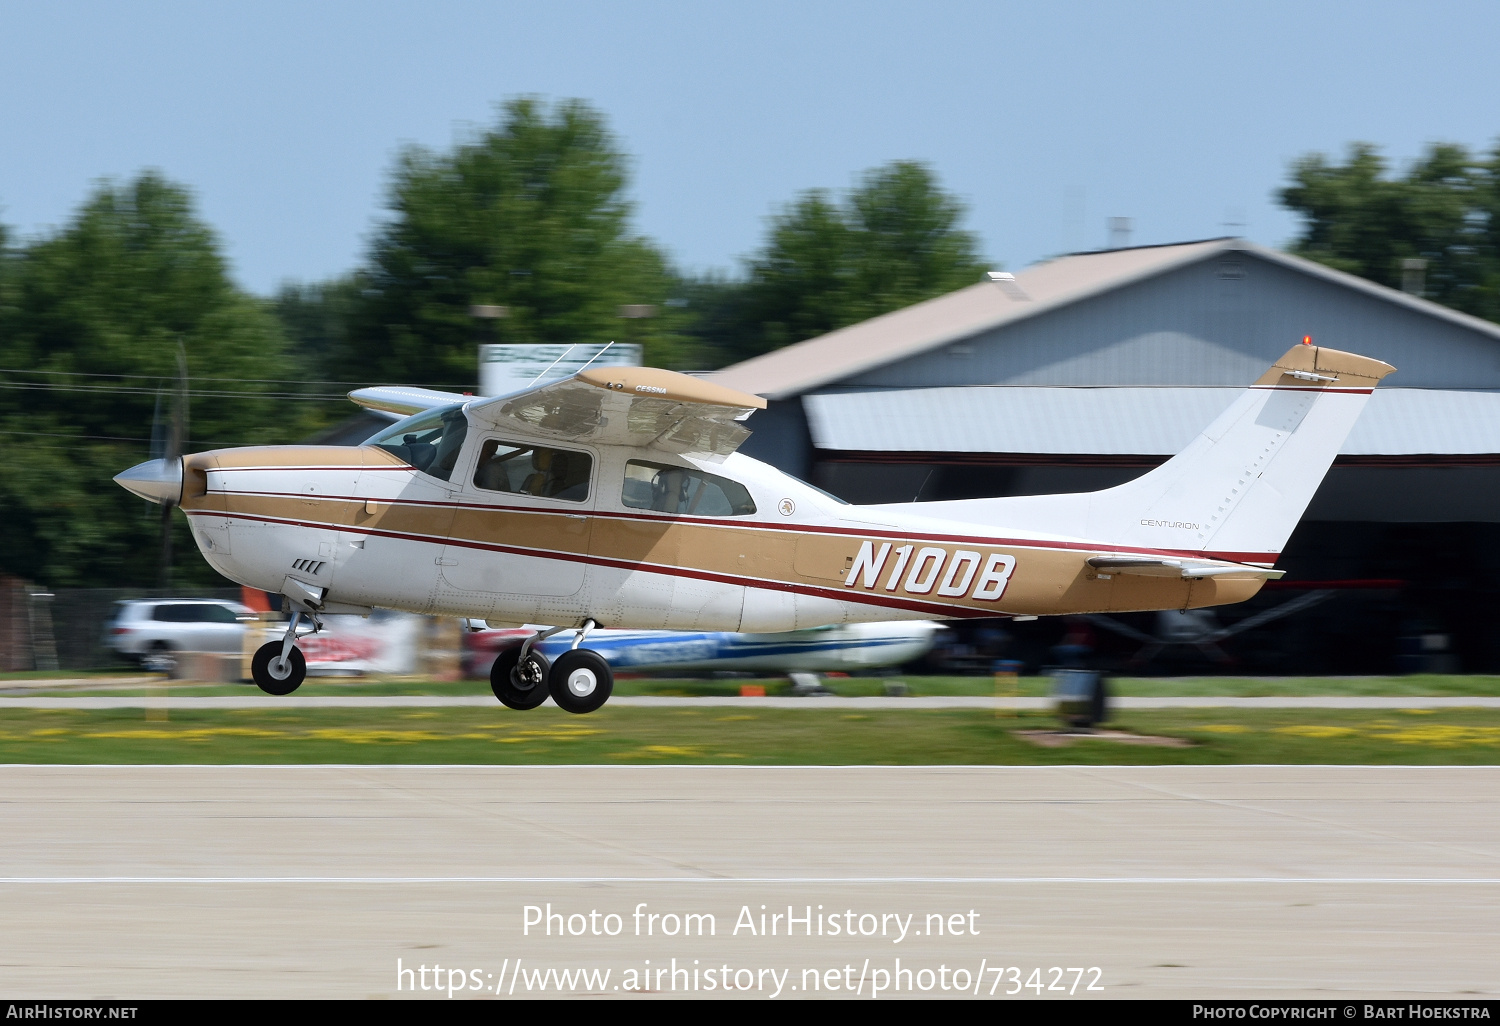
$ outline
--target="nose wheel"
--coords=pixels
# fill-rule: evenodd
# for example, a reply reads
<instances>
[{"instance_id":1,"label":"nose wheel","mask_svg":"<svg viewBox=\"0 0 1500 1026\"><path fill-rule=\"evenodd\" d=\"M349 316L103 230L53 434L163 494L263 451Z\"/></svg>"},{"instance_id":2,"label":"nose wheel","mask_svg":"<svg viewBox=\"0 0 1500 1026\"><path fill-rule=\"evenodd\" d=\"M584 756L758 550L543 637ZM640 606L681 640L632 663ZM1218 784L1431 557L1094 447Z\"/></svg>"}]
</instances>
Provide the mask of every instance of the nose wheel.
<instances>
[{"instance_id":1,"label":"nose wheel","mask_svg":"<svg viewBox=\"0 0 1500 1026\"><path fill-rule=\"evenodd\" d=\"M579 714L589 713L603 706L612 694L613 674L608 662L595 651L579 648L560 654L552 665L548 678L548 689L556 705L569 712Z\"/></svg>"},{"instance_id":2,"label":"nose wheel","mask_svg":"<svg viewBox=\"0 0 1500 1026\"><path fill-rule=\"evenodd\" d=\"M305 658L299 649L293 646L283 655L283 641L274 641L259 647L252 659L252 678L259 688L268 694L280 696L288 695L299 688L306 676Z\"/></svg>"},{"instance_id":3,"label":"nose wheel","mask_svg":"<svg viewBox=\"0 0 1500 1026\"><path fill-rule=\"evenodd\" d=\"M252 678L259 688L270 695L284 696L290 694L299 688L306 676L306 663L304 655L295 645L299 625L306 613L295 612L282 639L265 644L258 649L252 658L251 670ZM321 629L321 622L314 616L310 616L314 632Z\"/></svg>"}]
</instances>

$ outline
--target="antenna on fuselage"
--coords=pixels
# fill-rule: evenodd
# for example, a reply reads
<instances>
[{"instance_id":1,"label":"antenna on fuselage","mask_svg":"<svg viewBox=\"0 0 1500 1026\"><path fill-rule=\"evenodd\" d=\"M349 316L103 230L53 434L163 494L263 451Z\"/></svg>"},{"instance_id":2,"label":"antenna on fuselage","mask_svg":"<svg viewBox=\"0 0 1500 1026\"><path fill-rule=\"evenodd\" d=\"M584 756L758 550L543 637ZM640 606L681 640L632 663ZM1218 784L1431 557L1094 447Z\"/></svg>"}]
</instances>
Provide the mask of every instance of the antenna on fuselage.
<instances>
[{"instance_id":1,"label":"antenna on fuselage","mask_svg":"<svg viewBox=\"0 0 1500 1026\"><path fill-rule=\"evenodd\" d=\"M612 339L606 346L601 349L580 368L578 373L580 373L597 360L610 348L616 343Z\"/></svg>"},{"instance_id":2,"label":"antenna on fuselage","mask_svg":"<svg viewBox=\"0 0 1500 1026\"><path fill-rule=\"evenodd\" d=\"M529 388L540 380L562 361L566 357L577 344L570 344L567 350L556 359L552 363L529 382L525 387Z\"/></svg>"}]
</instances>

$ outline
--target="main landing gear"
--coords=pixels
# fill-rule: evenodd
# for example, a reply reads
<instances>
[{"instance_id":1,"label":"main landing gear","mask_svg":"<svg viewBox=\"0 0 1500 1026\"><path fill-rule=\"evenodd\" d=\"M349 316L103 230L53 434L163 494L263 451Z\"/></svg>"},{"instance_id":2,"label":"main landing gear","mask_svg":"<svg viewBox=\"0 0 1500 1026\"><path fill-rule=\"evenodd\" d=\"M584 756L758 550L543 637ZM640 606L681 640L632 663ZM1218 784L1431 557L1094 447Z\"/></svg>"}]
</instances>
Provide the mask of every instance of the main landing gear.
<instances>
[{"instance_id":1,"label":"main landing gear","mask_svg":"<svg viewBox=\"0 0 1500 1026\"><path fill-rule=\"evenodd\" d=\"M295 645L299 623L305 614L296 611L282 640L270 642L259 648L252 658L252 678L259 688L269 694L280 696L291 694L301 685L306 675L306 664L304 656ZM309 617L313 624L313 633L322 628L316 617Z\"/></svg>"},{"instance_id":2,"label":"main landing gear","mask_svg":"<svg viewBox=\"0 0 1500 1026\"><path fill-rule=\"evenodd\" d=\"M570 649L551 662L535 648L536 644L567 628L553 627L527 639L518 647L503 651L492 666L491 677L492 690L501 703L512 709L527 710L539 706L550 695L558 706L569 712L580 714L594 711L604 705L613 692L613 673L607 661L596 652L579 646L596 624L591 618L579 630Z\"/></svg>"}]
</instances>

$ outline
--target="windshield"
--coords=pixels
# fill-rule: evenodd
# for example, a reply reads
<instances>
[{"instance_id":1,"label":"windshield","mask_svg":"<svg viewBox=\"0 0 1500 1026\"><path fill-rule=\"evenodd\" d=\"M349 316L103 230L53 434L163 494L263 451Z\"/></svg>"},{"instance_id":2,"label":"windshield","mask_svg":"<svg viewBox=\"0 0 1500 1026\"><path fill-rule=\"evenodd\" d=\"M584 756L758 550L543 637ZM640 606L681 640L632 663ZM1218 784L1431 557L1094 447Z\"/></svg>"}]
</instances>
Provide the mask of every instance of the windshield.
<instances>
[{"instance_id":1,"label":"windshield","mask_svg":"<svg viewBox=\"0 0 1500 1026\"><path fill-rule=\"evenodd\" d=\"M377 446L389 452L425 473L444 481L449 481L466 434L467 422L460 403L425 411L397 423L371 437L365 444Z\"/></svg>"}]
</instances>

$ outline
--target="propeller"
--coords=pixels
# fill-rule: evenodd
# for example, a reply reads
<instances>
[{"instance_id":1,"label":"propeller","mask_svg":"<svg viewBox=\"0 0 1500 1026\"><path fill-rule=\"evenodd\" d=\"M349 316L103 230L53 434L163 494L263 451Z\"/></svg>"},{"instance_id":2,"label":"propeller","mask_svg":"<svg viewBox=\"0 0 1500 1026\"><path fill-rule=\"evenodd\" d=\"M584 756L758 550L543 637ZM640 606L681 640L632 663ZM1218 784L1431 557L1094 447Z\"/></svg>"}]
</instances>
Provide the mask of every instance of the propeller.
<instances>
[{"instance_id":1,"label":"propeller","mask_svg":"<svg viewBox=\"0 0 1500 1026\"><path fill-rule=\"evenodd\" d=\"M184 346L179 338L177 349L177 379L169 400L170 410L167 419L162 417L163 395L158 393L153 419L150 459L113 477L116 483L140 497L160 504L161 545L160 588L170 588L172 557L172 509L180 500L183 480L181 454L188 435L188 377Z\"/></svg>"},{"instance_id":2,"label":"propeller","mask_svg":"<svg viewBox=\"0 0 1500 1026\"><path fill-rule=\"evenodd\" d=\"M188 419L188 380L184 346L180 337L177 342L176 362L177 366L177 387L172 399L170 423L166 439L166 449L162 458L167 465L175 467L179 483L178 496L180 500L181 464L182 448L187 437ZM170 587L172 560L172 504L163 503L161 514L161 533L162 545L160 586L165 589Z\"/></svg>"}]
</instances>

